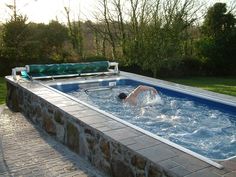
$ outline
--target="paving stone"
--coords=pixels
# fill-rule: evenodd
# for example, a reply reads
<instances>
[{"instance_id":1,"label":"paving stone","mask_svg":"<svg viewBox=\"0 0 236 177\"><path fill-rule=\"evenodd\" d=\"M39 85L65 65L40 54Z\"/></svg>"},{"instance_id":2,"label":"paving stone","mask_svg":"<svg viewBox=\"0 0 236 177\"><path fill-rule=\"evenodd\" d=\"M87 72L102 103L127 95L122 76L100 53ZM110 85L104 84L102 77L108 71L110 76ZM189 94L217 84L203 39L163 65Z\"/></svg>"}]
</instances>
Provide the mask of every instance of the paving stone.
<instances>
[{"instance_id":1,"label":"paving stone","mask_svg":"<svg viewBox=\"0 0 236 177\"><path fill-rule=\"evenodd\" d=\"M53 104L57 106L58 108L60 105L61 104L65 105L63 104L68 103L71 105L78 104L77 102L71 100L71 99L64 97L60 97L62 96L58 97L54 97L46 100L48 101L48 102Z\"/></svg>"},{"instance_id":2,"label":"paving stone","mask_svg":"<svg viewBox=\"0 0 236 177\"><path fill-rule=\"evenodd\" d=\"M236 163L236 157L235 157L231 159L231 161L235 161Z\"/></svg>"},{"instance_id":3,"label":"paving stone","mask_svg":"<svg viewBox=\"0 0 236 177\"><path fill-rule=\"evenodd\" d=\"M73 112L70 114L79 119L89 116L94 116L98 115L98 112L97 112L93 110L87 109L83 109L85 110L81 110L77 112Z\"/></svg>"},{"instance_id":4,"label":"paving stone","mask_svg":"<svg viewBox=\"0 0 236 177\"><path fill-rule=\"evenodd\" d=\"M121 143L127 146L130 145L136 144L136 142L134 138L132 136L131 138L127 138L120 140Z\"/></svg>"},{"instance_id":5,"label":"paving stone","mask_svg":"<svg viewBox=\"0 0 236 177\"><path fill-rule=\"evenodd\" d=\"M35 94L42 98L48 101L51 101L49 100L57 98L60 94L56 93L52 91L41 91L43 92L39 92Z\"/></svg>"},{"instance_id":6,"label":"paving stone","mask_svg":"<svg viewBox=\"0 0 236 177\"><path fill-rule=\"evenodd\" d=\"M187 154L182 154L182 155L175 157L172 159L173 161L181 165L182 166L183 166L188 170L192 172L203 169L207 167L210 167L210 165L198 159L194 158L194 157Z\"/></svg>"},{"instance_id":7,"label":"paving stone","mask_svg":"<svg viewBox=\"0 0 236 177\"><path fill-rule=\"evenodd\" d=\"M48 96L50 95L50 98L54 98L52 96L58 95L57 94L47 89L39 89L33 92L33 93L37 95L43 96L47 96L49 98ZM51 95L52 94L54 95Z\"/></svg>"},{"instance_id":8,"label":"paving stone","mask_svg":"<svg viewBox=\"0 0 236 177\"><path fill-rule=\"evenodd\" d=\"M61 107L59 108L66 112L71 113L76 112L77 113L82 110L87 110L87 108L86 107L79 104L74 104L76 105L70 105L63 107Z\"/></svg>"},{"instance_id":9,"label":"paving stone","mask_svg":"<svg viewBox=\"0 0 236 177\"><path fill-rule=\"evenodd\" d=\"M120 128L124 128L127 127L123 124L116 121L112 120L109 119L108 121L100 123L93 124L94 129L95 128L106 127L111 130L120 129Z\"/></svg>"},{"instance_id":10,"label":"paving stone","mask_svg":"<svg viewBox=\"0 0 236 177\"><path fill-rule=\"evenodd\" d=\"M208 169L214 173L218 174L219 175L223 175L230 172L230 170L225 168L221 169L217 169L216 167L211 167Z\"/></svg>"},{"instance_id":11,"label":"paving stone","mask_svg":"<svg viewBox=\"0 0 236 177\"><path fill-rule=\"evenodd\" d=\"M130 128L122 128L120 129L111 130L103 133L107 134L106 135L114 139L115 140L121 140L127 138L136 137L141 135L141 133Z\"/></svg>"},{"instance_id":12,"label":"paving stone","mask_svg":"<svg viewBox=\"0 0 236 177\"><path fill-rule=\"evenodd\" d=\"M221 176L213 173L211 173L208 169L204 169L199 171L198 171L185 176L186 177L219 177Z\"/></svg>"},{"instance_id":13,"label":"paving stone","mask_svg":"<svg viewBox=\"0 0 236 177\"><path fill-rule=\"evenodd\" d=\"M111 128L104 126L102 127L95 128L98 130L102 132L113 130Z\"/></svg>"},{"instance_id":14,"label":"paving stone","mask_svg":"<svg viewBox=\"0 0 236 177\"><path fill-rule=\"evenodd\" d=\"M236 161L230 160L223 162L222 164L225 168L230 170L231 171L236 171Z\"/></svg>"},{"instance_id":15,"label":"paving stone","mask_svg":"<svg viewBox=\"0 0 236 177\"><path fill-rule=\"evenodd\" d=\"M171 169L175 167L179 166L179 164L175 162L170 159L168 160L167 160L160 162L160 164L163 168L167 169Z\"/></svg>"},{"instance_id":16,"label":"paving stone","mask_svg":"<svg viewBox=\"0 0 236 177\"><path fill-rule=\"evenodd\" d=\"M13 113L5 108L0 115L0 152L4 153L0 154L0 177L16 176L17 177L23 176L24 177L37 177L35 176L44 177L42 176L51 177L65 176L92 177L101 177L105 175L93 167L86 161L78 156L67 148L55 140L32 124L24 117L19 113ZM2 162L6 161L6 165Z\"/></svg>"},{"instance_id":17,"label":"paving stone","mask_svg":"<svg viewBox=\"0 0 236 177\"><path fill-rule=\"evenodd\" d=\"M67 101L62 100L61 102L61 99L58 103L58 101L55 103L54 103L57 107L61 108L62 107L66 107L71 106L78 105L78 103L71 100L67 100Z\"/></svg>"},{"instance_id":18,"label":"paving stone","mask_svg":"<svg viewBox=\"0 0 236 177\"><path fill-rule=\"evenodd\" d=\"M166 149L162 146L162 144L158 145L151 147L140 150L137 152L144 156L148 158L154 162L161 162L159 161L167 160L167 159L175 157L176 155L173 151Z\"/></svg>"},{"instance_id":19,"label":"paving stone","mask_svg":"<svg viewBox=\"0 0 236 177\"><path fill-rule=\"evenodd\" d=\"M184 176L191 173L191 172L187 170L187 169L182 166L179 166L175 167L169 170L171 171L171 172L179 176Z\"/></svg>"},{"instance_id":20,"label":"paving stone","mask_svg":"<svg viewBox=\"0 0 236 177\"><path fill-rule=\"evenodd\" d=\"M102 123L108 121L108 120L105 116L95 115L90 115L92 116L83 117L79 119L81 120L85 123L91 125L98 123Z\"/></svg>"},{"instance_id":21,"label":"paving stone","mask_svg":"<svg viewBox=\"0 0 236 177\"><path fill-rule=\"evenodd\" d=\"M223 177L236 177L236 172L232 172L227 174Z\"/></svg>"},{"instance_id":22,"label":"paving stone","mask_svg":"<svg viewBox=\"0 0 236 177\"><path fill-rule=\"evenodd\" d=\"M161 142L150 137L145 135L141 135L143 136L136 137L132 139L136 142L133 144L128 145L129 148L136 151L137 150L139 150L150 147L160 144L161 144Z\"/></svg>"}]
</instances>

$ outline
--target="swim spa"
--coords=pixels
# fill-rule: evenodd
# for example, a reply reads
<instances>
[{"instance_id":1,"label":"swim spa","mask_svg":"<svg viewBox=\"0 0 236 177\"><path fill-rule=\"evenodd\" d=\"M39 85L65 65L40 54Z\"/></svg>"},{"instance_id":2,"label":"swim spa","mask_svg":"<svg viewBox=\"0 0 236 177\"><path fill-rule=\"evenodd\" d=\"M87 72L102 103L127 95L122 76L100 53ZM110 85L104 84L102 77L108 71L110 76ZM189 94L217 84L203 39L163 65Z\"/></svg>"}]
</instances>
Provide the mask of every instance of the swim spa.
<instances>
[{"instance_id":1,"label":"swim spa","mask_svg":"<svg viewBox=\"0 0 236 177\"><path fill-rule=\"evenodd\" d=\"M176 98L185 99L186 95L191 101L187 101L187 106L192 104L191 100L207 106L211 102L210 106L219 111L234 115L234 111L236 100L232 97L228 97L189 87L181 86L175 84L130 73L120 72L120 75L98 75L86 77L79 77L55 79L43 80L16 80L11 76L6 77L8 89L7 105L13 110L22 112L27 117L61 142L80 155L88 160L94 165L112 176L122 170L126 172L125 176L136 176L142 174L145 176L157 176L161 174L165 176L210 176L214 174L222 176L226 173L233 173L232 164L236 160L233 157L228 159L215 162L172 141L167 140L166 137L145 130L145 127L139 127L126 121L122 115L115 115L104 108L100 108L95 104L86 101L96 101L96 99L110 100L113 104L112 93L124 89L128 92L141 83L149 85L154 85L159 91L162 98L166 95ZM181 122L178 114L174 116L160 116L158 124L166 131L165 128L171 127L169 122L165 123L164 120L172 119ZM139 112L131 109L131 112L137 112L141 115L154 114L149 109L159 105L150 105L150 107L140 107ZM82 90L80 99L76 98L73 92L77 90ZM173 107L178 105L170 101L169 104ZM225 169L217 171L211 165L221 169ZM140 122L146 119L137 117ZM128 106L118 102L120 106ZM150 122L148 126L156 123ZM127 84L129 88L124 88ZM111 104L101 104L106 106ZM164 104L167 101L163 100ZM230 170L227 166L230 165Z\"/></svg>"},{"instance_id":2,"label":"swim spa","mask_svg":"<svg viewBox=\"0 0 236 177\"><path fill-rule=\"evenodd\" d=\"M140 128L169 140L175 143L202 155L215 160L222 160L231 158L236 155L236 107L218 102L195 96L187 93L183 93L165 88L129 79L119 79L115 80L92 81L85 83L68 83L66 84L60 83L50 86L79 100L111 114ZM151 86L157 89L162 100L158 103L153 104L151 99L150 100L143 100L145 96L142 99L143 102L136 106L122 103L117 97L118 94L122 92L129 93L138 86L143 84Z\"/></svg>"}]
</instances>

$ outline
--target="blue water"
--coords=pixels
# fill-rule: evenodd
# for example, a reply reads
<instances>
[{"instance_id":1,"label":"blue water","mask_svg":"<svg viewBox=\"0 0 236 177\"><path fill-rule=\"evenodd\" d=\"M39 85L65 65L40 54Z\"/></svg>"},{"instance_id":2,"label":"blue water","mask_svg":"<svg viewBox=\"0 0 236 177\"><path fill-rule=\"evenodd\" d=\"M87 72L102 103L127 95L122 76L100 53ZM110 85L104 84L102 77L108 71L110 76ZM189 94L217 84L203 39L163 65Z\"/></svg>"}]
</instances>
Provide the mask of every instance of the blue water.
<instances>
[{"instance_id":1,"label":"blue water","mask_svg":"<svg viewBox=\"0 0 236 177\"><path fill-rule=\"evenodd\" d=\"M90 90L86 92L84 89L75 89L67 92L68 94L96 107L120 118L143 129L183 146L195 152L212 159L225 159L236 155L236 114L224 111L215 108L187 97L180 97L167 94L163 91L159 90L159 95L156 97L151 97L148 92L141 95L137 106L133 106L122 102L116 96L121 92L129 93L136 87L131 85L125 86L126 85L121 86L117 86L111 89L100 90L94 91Z\"/></svg>"}]
</instances>

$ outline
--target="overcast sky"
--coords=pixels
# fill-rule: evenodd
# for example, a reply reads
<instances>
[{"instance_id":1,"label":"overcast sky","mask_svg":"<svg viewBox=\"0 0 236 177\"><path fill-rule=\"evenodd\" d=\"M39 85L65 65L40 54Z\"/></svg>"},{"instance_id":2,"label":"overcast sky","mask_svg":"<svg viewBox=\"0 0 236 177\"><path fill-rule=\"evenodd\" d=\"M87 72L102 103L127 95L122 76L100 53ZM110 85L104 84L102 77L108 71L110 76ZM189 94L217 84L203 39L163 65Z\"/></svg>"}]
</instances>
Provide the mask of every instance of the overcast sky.
<instances>
[{"instance_id":1,"label":"overcast sky","mask_svg":"<svg viewBox=\"0 0 236 177\"><path fill-rule=\"evenodd\" d=\"M81 19L85 20L89 19L93 17L93 9L96 9L98 1L99 0L16 0L16 5L18 13L27 15L29 21L47 23L51 20L56 18L60 21L66 21L65 16L64 7L70 7L72 13L71 15L77 18L79 15ZM14 1L12 0L0 0L0 22L4 22L7 18L8 20L12 12L5 6L8 4L12 5Z\"/></svg>"},{"instance_id":2,"label":"overcast sky","mask_svg":"<svg viewBox=\"0 0 236 177\"><path fill-rule=\"evenodd\" d=\"M92 19L94 18L94 11L96 11L98 6L98 1L100 0L16 0L17 12L24 15L28 15L27 16L30 22L31 21L39 23L48 23L49 21L57 18L58 20L62 22L66 22L64 7L70 7L72 14L71 13L72 19L74 16L75 20L78 16L83 20ZM10 16L12 12L5 6L8 4L12 5L14 0L0 0L0 22L4 22L9 19ZM228 0L206 0L204 1L213 3L217 2L225 2Z\"/></svg>"}]
</instances>

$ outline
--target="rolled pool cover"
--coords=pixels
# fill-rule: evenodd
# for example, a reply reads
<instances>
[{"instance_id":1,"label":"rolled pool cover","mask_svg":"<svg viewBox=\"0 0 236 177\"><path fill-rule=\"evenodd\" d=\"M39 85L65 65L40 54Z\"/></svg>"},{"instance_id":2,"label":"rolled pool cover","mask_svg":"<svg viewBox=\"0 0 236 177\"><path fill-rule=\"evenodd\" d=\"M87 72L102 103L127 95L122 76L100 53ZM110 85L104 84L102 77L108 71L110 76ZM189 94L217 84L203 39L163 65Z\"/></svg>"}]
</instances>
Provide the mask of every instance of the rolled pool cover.
<instances>
[{"instance_id":1,"label":"rolled pool cover","mask_svg":"<svg viewBox=\"0 0 236 177\"><path fill-rule=\"evenodd\" d=\"M26 65L27 71L27 72L30 76L37 77L47 76L64 75L69 75L87 73L106 72L108 71L109 67L109 62L107 61L98 61L100 62L95 62L77 63L73 63L53 64L48 64L42 65L44 64L38 64Z\"/></svg>"}]
</instances>

